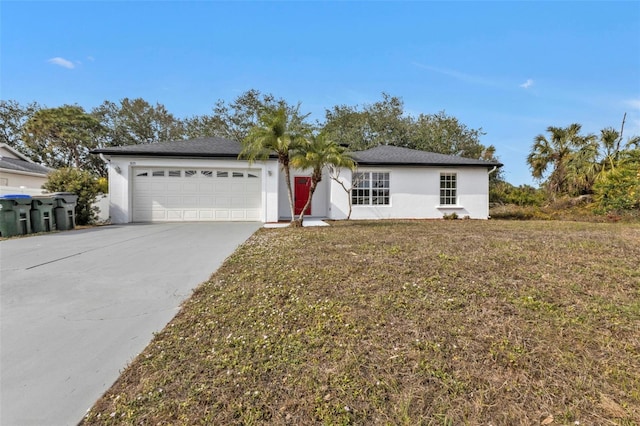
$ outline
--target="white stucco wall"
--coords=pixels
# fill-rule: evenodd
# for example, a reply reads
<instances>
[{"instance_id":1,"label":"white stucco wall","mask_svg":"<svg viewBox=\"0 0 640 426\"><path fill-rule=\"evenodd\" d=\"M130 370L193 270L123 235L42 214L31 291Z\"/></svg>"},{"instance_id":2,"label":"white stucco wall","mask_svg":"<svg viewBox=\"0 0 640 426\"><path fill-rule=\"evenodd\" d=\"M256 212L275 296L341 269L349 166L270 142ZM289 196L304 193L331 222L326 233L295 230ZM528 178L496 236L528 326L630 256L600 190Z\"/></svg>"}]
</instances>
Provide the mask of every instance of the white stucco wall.
<instances>
[{"instance_id":1,"label":"white stucco wall","mask_svg":"<svg viewBox=\"0 0 640 426\"><path fill-rule=\"evenodd\" d=\"M250 165L248 161L231 159L212 159L202 158L192 159L184 158L152 157L146 158L118 156L105 156L109 161L108 173L109 177L109 185L110 205L109 210L112 223L127 223L132 221L132 168L137 167L174 167L185 168L189 167L198 168L245 168L260 169L262 173L262 222L274 222L278 220L278 179L279 173L276 161L256 162Z\"/></svg>"},{"instance_id":2,"label":"white stucco wall","mask_svg":"<svg viewBox=\"0 0 640 426\"><path fill-rule=\"evenodd\" d=\"M488 219L488 170L482 167L470 168L384 167L374 168L360 167L358 171L390 172L390 193L391 199L389 205L369 206L363 206L353 205L351 219L432 218L442 218L444 214L450 214L454 212L461 218L468 216L473 219ZM337 182L330 181L330 202L328 217L332 219L345 219L348 213L349 201L347 194ZM457 173L457 186L458 204L454 206L439 206L440 173L453 172ZM342 170L340 178L344 181L349 189L352 173L348 170Z\"/></svg>"},{"instance_id":3,"label":"white stucco wall","mask_svg":"<svg viewBox=\"0 0 640 426\"><path fill-rule=\"evenodd\" d=\"M3 193L15 193L36 194L40 194L44 192L41 187L47 180L46 176L18 172L4 171L0 171L0 186Z\"/></svg>"},{"instance_id":4,"label":"white stucco wall","mask_svg":"<svg viewBox=\"0 0 640 426\"><path fill-rule=\"evenodd\" d=\"M329 177L326 168L323 172L322 179L318 185L312 199L311 210L311 214L307 217L320 218L328 218L329 194ZM280 170L280 177L278 181L278 187L280 195L279 204L279 220L291 220L291 213L284 173ZM291 180L292 190L294 190L295 177L311 177L311 170L306 170L292 169L290 174Z\"/></svg>"}]
</instances>

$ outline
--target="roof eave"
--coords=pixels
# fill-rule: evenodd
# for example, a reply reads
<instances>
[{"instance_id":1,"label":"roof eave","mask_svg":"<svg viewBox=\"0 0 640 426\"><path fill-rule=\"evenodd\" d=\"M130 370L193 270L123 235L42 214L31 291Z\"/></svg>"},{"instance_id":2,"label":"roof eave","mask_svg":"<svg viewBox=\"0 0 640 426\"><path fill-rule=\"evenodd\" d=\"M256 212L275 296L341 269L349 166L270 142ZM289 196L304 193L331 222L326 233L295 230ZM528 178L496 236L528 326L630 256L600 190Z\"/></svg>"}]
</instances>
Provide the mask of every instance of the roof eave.
<instances>
[{"instance_id":1,"label":"roof eave","mask_svg":"<svg viewBox=\"0 0 640 426\"><path fill-rule=\"evenodd\" d=\"M20 170L1 167L0 168L0 172L5 173L10 173L29 176L38 177L47 177L49 173L53 171L53 170L46 172L39 173L41 172L26 171Z\"/></svg>"},{"instance_id":2,"label":"roof eave","mask_svg":"<svg viewBox=\"0 0 640 426\"><path fill-rule=\"evenodd\" d=\"M365 161L356 161L357 165L374 166L398 166L409 167L413 166L418 167L481 167L486 168L501 167L504 165L500 163L475 164L461 163L440 163L428 162L424 163L406 162L387 162Z\"/></svg>"},{"instance_id":3,"label":"roof eave","mask_svg":"<svg viewBox=\"0 0 640 426\"><path fill-rule=\"evenodd\" d=\"M91 154L102 154L106 156L134 157L163 157L186 158L231 158L238 159L239 154L229 153L218 153L214 154L210 153L197 153L175 152L168 153L158 152L153 152L153 153L141 151L111 151L98 149L90 151ZM276 155L270 155L267 159L277 159Z\"/></svg>"}]
</instances>

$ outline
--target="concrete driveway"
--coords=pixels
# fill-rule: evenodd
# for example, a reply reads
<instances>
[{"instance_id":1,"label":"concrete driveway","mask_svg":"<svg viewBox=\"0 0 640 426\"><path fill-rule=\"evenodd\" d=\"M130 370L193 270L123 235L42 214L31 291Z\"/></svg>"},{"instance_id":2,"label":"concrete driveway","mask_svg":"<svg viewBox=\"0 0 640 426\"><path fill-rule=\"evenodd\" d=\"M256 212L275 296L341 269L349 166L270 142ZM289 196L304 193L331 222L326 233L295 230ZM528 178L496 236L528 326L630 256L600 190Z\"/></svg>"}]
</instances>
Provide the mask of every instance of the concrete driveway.
<instances>
[{"instance_id":1,"label":"concrete driveway","mask_svg":"<svg viewBox=\"0 0 640 426\"><path fill-rule=\"evenodd\" d=\"M173 223L117 225L56 233L0 242L1 273L0 278L1 319L0 358L0 424L4 426L47 425L76 425L92 405L110 386L126 366L176 314L182 301L189 297L196 286L207 279L233 251L260 227L261 223Z\"/></svg>"}]
</instances>

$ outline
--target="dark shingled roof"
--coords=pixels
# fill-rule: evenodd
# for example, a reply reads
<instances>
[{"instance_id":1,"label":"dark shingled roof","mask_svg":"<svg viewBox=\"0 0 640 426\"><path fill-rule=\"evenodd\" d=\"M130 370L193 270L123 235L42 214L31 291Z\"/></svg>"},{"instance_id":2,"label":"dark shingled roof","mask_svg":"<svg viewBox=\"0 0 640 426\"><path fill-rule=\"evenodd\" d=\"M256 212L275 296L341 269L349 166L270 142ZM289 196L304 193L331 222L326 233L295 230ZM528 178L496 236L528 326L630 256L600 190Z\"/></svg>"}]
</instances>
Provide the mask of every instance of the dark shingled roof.
<instances>
[{"instance_id":1,"label":"dark shingled roof","mask_svg":"<svg viewBox=\"0 0 640 426\"><path fill-rule=\"evenodd\" d=\"M458 166L487 167L502 166L501 163L449 155L435 153L387 145L381 145L370 149L362 151L357 151L352 154L353 159L360 165L393 165L416 166Z\"/></svg>"},{"instance_id":2,"label":"dark shingled roof","mask_svg":"<svg viewBox=\"0 0 640 426\"><path fill-rule=\"evenodd\" d=\"M237 158L242 148L241 144L235 141L217 137L203 138L147 144L132 145L97 149L90 152L97 154L101 154L129 156L160 156L183 157L230 157ZM352 156L359 165L393 165L416 166L459 166L486 167L503 166L500 163L455 156L434 153L387 145L381 145L367 150L353 152Z\"/></svg>"},{"instance_id":3,"label":"dark shingled roof","mask_svg":"<svg viewBox=\"0 0 640 426\"><path fill-rule=\"evenodd\" d=\"M46 175L52 171L53 169L34 163L15 158L11 158L0 156L0 168L3 169L12 170L20 172L25 172Z\"/></svg>"},{"instance_id":4,"label":"dark shingled roof","mask_svg":"<svg viewBox=\"0 0 640 426\"><path fill-rule=\"evenodd\" d=\"M99 154L137 156L160 156L189 157L237 157L242 149L241 144L232 140L216 137L211 137L207 138L202 138L147 144L143 144L104 148L93 150L90 153Z\"/></svg>"}]
</instances>

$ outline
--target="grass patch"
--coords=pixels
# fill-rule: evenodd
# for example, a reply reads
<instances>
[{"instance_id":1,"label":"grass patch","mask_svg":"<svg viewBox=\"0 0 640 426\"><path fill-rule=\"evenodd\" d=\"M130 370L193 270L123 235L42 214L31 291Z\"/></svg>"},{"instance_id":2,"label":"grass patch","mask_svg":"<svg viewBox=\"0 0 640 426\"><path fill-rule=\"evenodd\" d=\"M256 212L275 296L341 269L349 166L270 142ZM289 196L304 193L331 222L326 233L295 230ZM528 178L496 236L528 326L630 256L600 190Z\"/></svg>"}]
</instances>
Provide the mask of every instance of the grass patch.
<instances>
[{"instance_id":1,"label":"grass patch","mask_svg":"<svg viewBox=\"0 0 640 426\"><path fill-rule=\"evenodd\" d=\"M295 424L356 425L541 424L605 424L636 425L640 423L640 225L527 221L381 221L377 222L339 222L328 228L262 229L249 239L183 306L182 310L132 363L85 417L84 424Z\"/></svg>"}]
</instances>

